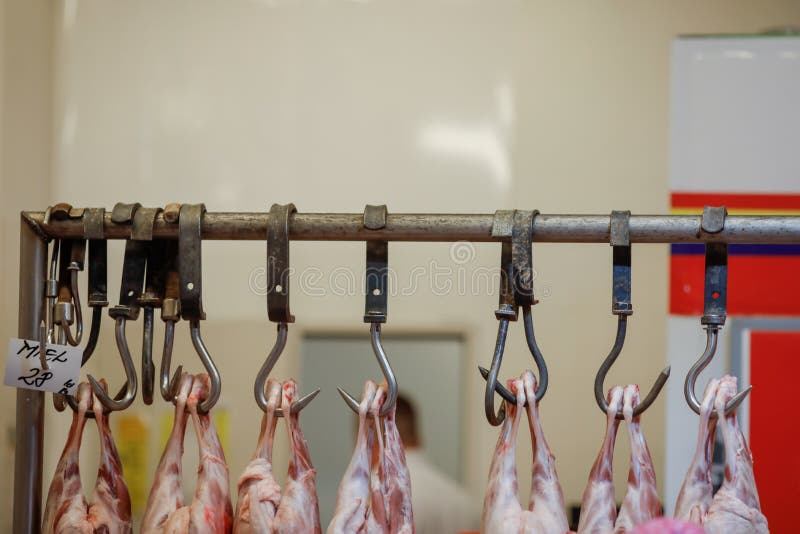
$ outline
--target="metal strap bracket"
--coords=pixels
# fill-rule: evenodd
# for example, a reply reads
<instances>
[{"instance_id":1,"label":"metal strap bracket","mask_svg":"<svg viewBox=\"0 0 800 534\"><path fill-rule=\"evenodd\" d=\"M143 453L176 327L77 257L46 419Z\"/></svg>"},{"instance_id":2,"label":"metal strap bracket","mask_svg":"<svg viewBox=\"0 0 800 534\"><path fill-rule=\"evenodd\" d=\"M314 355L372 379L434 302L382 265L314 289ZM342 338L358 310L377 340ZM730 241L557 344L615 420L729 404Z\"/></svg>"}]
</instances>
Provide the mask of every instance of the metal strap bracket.
<instances>
[{"instance_id":1,"label":"metal strap bracket","mask_svg":"<svg viewBox=\"0 0 800 534\"><path fill-rule=\"evenodd\" d=\"M141 205L140 203L116 203L112 211L111 219L113 223L120 224L124 224L129 223L133 220L135 213Z\"/></svg>"},{"instance_id":2,"label":"metal strap bracket","mask_svg":"<svg viewBox=\"0 0 800 534\"><path fill-rule=\"evenodd\" d=\"M133 320L138 318L140 308L139 301L143 289L147 256L147 248L143 242L128 240L126 244L123 262L122 280L120 290L119 304L109 309L109 316L113 318L122 317Z\"/></svg>"},{"instance_id":3,"label":"metal strap bracket","mask_svg":"<svg viewBox=\"0 0 800 534\"><path fill-rule=\"evenodd\" d=\"M538 302L534 297L533 281L534 281L531 237L533 229L533 221L539 210L514 210L511 240L512 249L513 283L516 305L526 307L534 305Z\"/></svg>"},{"instance_id":4,"label":"metal strap bracket","mask_svg":"<svg viewBox=\"0 0 800 534\"><path fill-rule=\"evenodd\" d=\"M86 208L84 212L83 220L84 236L90 240L104 240L105 236L104 227L105 208Z\"/></svg>"},{"instance_id":5,"label":"metal strap bracket","mask_svg":"<svg viewBox=\"0 0 800 534\"><path fill-rule=\"evenodd\" d=\"M727 292L727 277L728 247L727 243L714 243L705 243L704 313L701 319L701 324L717 328L723 326L726 320ZM727 210L725 206L716 207L704 206L701 222L701 233L713 234L719 233L724 229Z\"/></svg>"},{"instance_id":6,"label":"metal strap bracket","mask_svg":"<svg viewBox=\"0 0 800 534\"><path fill-rule=\"evenodd\" d=\"M497 210L494 215L491 232L492 237L502 239L501 250L501 271L498 308L495 312L496 319L500 320L517 321L517 306L513 289L514 270L513 270L511 237L515 210Z\"/></svg>"},{"instance_id":7,"label":"metal strap bracket","mask_svg":"<svg viewBox=\"0 0 800 534\"><path fill-rule=\"evenodd\" d=\"M705 260L704 305L704 314L701 319L701 324L716 327L723 326L726 320L728 247L727 243L706 243Z\"/></svg>"},{"instance_id":8,"label":"metal strap bracket","mask_svg":"<svg viewBox=\"0 0 800 534\"><path fill-rule=\"evenodd\" d=\"M633 315L631 293L631 277L632 273L631 260L631 249L629 223L631 212L627 211L612 211L611 215L609 232L610 238L610 243L613 249L612 288L612 315Z\"/></svg>"},{"instance_id":9,"label":"metal strap bracket","mask_svg":"<svg viewBox=\"0 0 800 534\"><path fill-rule=\"evenodd\" d=\"M268 225L267 248L267 303L269 320L278 323L292 323L296 320L290 311L289 291L290 277L290 259L289 218L297 211L295 205L290 203L285 205L275 204L271 206Z\"/></svg>"},{"instance_id":10,"label":"metal strap bracket","mask_svg":"<svg viewBox=\"0 0 800 534\"><path fill-rule=\"evenodd\" d=\"M133 213L131 236L131 240L148 241L152 241L153 237L153 229L155 222L157 216L161 210L160 208L146 208L140 207Z\"/></svg>"},{"instance_id":11,"label":"metal strap bracket","mask_svg":"<svg viewBox=\"0 0 800 534\"><path fill-rule=\"evenodd\" d=\"M366 290L364 323L385 323L387 319L388 295L388 241L367 240L366 245ZM385 227L387 216L387 207L383 205L377 206L367 205L364 211L364 227L369 230L377 230Z\"/></svg>"},{"instance_id":12,"label":"metal strap bracket","mask_svg":"<svg viewBox=\"0 0 800 534\"><path fill-rule=\"evenodd\" d=\"M725 219L727 216L727 210L725 206L716 207L708 206L704 206L700 228L703 233L713 234L720 233L724 229Z\"/></svg>"},{"instance_id":13,"label":"metal strap bracket","mask_svg":"<svg viewBox=\"0 0 800 534\"><path fill-rule=\"evenodd\" d=\"M180 289L181 315L185 320L202 320L206 317L202 303L202 260L201 256L202 244L202 220L206 209L204 204L183 204L180 209L179 219L178 262Z\"/></svg>"}]
</instances>

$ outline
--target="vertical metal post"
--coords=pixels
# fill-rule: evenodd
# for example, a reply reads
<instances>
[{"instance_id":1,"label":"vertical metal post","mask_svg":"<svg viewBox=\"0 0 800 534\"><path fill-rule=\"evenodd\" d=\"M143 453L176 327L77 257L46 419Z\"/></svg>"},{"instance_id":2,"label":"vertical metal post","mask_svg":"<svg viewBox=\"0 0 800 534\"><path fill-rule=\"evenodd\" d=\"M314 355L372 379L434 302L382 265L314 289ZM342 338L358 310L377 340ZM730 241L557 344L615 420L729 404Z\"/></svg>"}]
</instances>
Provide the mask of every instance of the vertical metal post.
<instances>
[{"instance_id":1,"label":"vertical metal post","mask_svg":"<svg viewBox=\"0 0 800 534\"><path fill-rule=\"evenodd\" d=\"M44 398L44 393L18 388L16 404L16 435L13 514L13 533L18 534L40 533L41 522ZM47 249L46 243L23 217L21 221L20 240L20 257L18 334L20 338L35 340L39 338L38 330L44 311L43 300L46 275Z\"/></svg>"}]
</instances>

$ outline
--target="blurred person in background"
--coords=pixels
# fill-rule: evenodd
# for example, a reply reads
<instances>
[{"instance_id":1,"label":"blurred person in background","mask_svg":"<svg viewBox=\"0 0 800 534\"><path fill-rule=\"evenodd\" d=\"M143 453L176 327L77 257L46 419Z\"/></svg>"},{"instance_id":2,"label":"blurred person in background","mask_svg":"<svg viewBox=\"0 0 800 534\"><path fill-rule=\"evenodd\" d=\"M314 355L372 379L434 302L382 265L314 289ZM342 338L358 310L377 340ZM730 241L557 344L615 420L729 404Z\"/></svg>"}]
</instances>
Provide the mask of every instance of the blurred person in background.
<instances>
[{"instance_id":1,"label":"blurred person in background","mask_svg":"<svg viewBox=\"0 0 800 534\"><path fill-rule=\"evenodd\" d=\"M399 394L396 403L396 423L404 446L407 465L410 473L413 511L415 526L417 534L451 534L467 531L475 531L479 530L481 513L480 505L475 505L464 488L430 462L426 457L422 448L422 441L419 431L417 412L414 406L406 396Z\"/></svg>"}]
</instances>

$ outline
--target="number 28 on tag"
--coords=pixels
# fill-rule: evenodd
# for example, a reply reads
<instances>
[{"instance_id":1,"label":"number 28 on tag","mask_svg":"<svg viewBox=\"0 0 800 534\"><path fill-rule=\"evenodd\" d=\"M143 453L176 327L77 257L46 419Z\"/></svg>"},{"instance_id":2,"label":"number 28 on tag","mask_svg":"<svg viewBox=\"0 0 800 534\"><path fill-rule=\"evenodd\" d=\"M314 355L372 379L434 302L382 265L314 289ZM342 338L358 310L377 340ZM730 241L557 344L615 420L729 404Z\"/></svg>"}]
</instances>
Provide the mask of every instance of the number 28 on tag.
<instances>
[{"instance_id":1,"label":"number 28 on tag","mask_svg":"<svg viewBox=\"0 0 800 534\"><path fill-rule=\"evenodd\" d=\"M19 339L11 339L9 343L5 371L4 384L8 386L65 394L74 394L77 385L83 351L81 348L64 345L48 344L45 352L48 369L42 369L40 357L40 345L38 341Z\"/></svg>"}]
</instances>

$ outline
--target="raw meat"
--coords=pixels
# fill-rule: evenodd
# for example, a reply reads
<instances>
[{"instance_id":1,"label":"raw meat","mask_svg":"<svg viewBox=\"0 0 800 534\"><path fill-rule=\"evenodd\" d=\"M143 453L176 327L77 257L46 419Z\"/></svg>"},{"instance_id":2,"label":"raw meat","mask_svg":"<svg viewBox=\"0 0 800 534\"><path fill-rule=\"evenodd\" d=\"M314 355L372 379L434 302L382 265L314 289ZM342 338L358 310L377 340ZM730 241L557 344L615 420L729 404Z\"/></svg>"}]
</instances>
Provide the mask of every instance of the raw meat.
<instances>
[{"instance_id":1,"label":"raw meat","mask_svg":"<svg viewBox=\"0 0 800 534\"><path fill-rule=\"evenodd\" d=\"M315 484L316 480L316 474L311 461L307 443L299 426L299 413L291 415L291 408L295 401L297 393L296 381L290 379L283 383L282 392L282 409L289 437L290 455L287 481L276 516L277 532L289 534L321 533L318 501Z\"/></svg>"},{"instance_id":2,"label":"raw meat","mask_svg":"<svg viewBox=\"0 0 800 534\"><path fill-rule=\"evenodd\" d=\"M629 385L624 388L623 399L623 413L626 423L631 449L630 466L628 480L628 487L615 526L615 533L629 532L637 526L661 515L662 509L657 491L655 471L649 450L640 427L640 416L633 417L633 410L640 402L638 385Z\"/></svg>"},{"instance_id":3,"label":"raw meat","mask_svg":"<svg viewBox=\"0 0 800 534\"><path fill-rule=\"evenodd\" d=\"M188 528L188 510L184 507L182 481L182 458L184 447L184 436L189 415L186 411L186 402L193 383L193 376L184 371L179 380L178 392L175 398L175 411L173 427L157 469L154 482L151 489L143 518L141 530L142 534L154 534L164 532L186 532ZM171 525L168 529L167 524L172 518Z\"/></svg>"},{"instance_id":4,"label":"raw meat","mask_svg":"<svg viewBox=\"0 0 800 534\"><path fill-rule=\"evenodd\" d=\"M724 483L714 497L703 525L709 534L768 534L767 520L760 510L760 504L753 471L753 461L751 452L738 424L736 412L723 416L726 404L737 393L737 382L735 377L725 376L720 380L714 406L719 416L718 423L724 440L726 463Z\"/></svg>"},{"instance_id":5,"label":"raw meat","mask_svg":"<svg viewBox=\"0 0 800 534\"><path fill-rule=\"evenodd\" d=\"M719 379L712 379L707 386L701 406L699 431L695 454L685 479L677 500L674 514L676 518L685 520L701 526L712 503L713 491L711 476L711 468L716 425L716 419L710 419L719 385Z\"/></svg>"},{"instance_id":6,"label":"raw meat","mask_svg":"<svg viewBox=\"0 0 800 534\"><path fill-rule=\"evenodd\" d=\"M704 529L692 523L680 520L668 518L657 518L637 527L630 534L707 534Z\"/></svg>"},{"instance_id":7,"label":"raw meat","mask_svg":"<svg viewBox=\"0 0 800 534\"><path fill-rule=\"evenodd\" d=\"M272 452L277 419L274 411L281 403L281 384L270 378L266 387L267 411L262 418L261 430L256 451L238 482L238 492L237 511L233 531L238 534L263 533L270 533L275 531L275 517L281 498L281 489L274 477L272 467Z\"/></svg>"},{"instance_id":8,"label":"raw meat","mask_svg":"<svg viewBox=\"0 0 800 534\"><path fill-rule=\"evenodd\" d=\"M109 428L108 417L99 399L93 396L89 383L81 383L78 388L78 411L74 413L71 428L48 493L42 530L45 534L56 533L86 533L103 532L111 534L129 533L132 529L130 497L123 476L121 462ZM93 494L88 504L83 494L79 469L79 453L83 431L90 403L98 426L100 441L100 464ZM106 387L105 381L101 380L101 384Z\"/></svg>"},{"instance_id":9,"label":"raw meat","mask_svg":"<svg viewBox=\"0 0 800 534\"><path fill-rule=\"evenodd\" d=\"M283 383L270 379L267 384L267 412L263 417L258 446L252 460L239 480L239 495L234 530L235 534L256 533L321 533L317 495L315 485L316 473L311 462L308 447L299 426L299 414L291 414L291 408L295 401L297 392L295 380L289 380ZM290 414L286 420L290 449L289 471L286 485L282 496L280 487L274 478L272 466L272 447L278 418L274 410L280 406L284 414Z\"/></svg>"},{"instance_id":10,"label":"raw meat","mask_svg":"<svg viewBox=\"0 0 800 534\"><path fill-rule=\"evenodd\" d=\"M337 499L334 515L327 529L327 534L352 534L364 531L371 496L370 485L370 467L372 444L373 437L367 419L367 414L377 389L376 383L370 381L366 381L359 406L357 439L351 460L338 488Z\"/></svg>"},{"instance_id":11,"label":"raw meat","mask_svg":"<svg viewBox=\"0 0 800 534\"><path fill-rule=\"evenodd\" d=\"M411 493L411 483L402 442L395 420L395 406L384 417L385 443L385 456L386 496L389 524L389 532L400 534L414 534L414 526ZM385 384L381 389L385 391Z\"/></svg>"},{"instance_id":12,"label":"raw meat","mask_svg":"<svg viewBox=\"0 0 800 534\"><path fill-rule=\"evenodd\" d=\"M226 533L232 530L232 507L229 494L228 469L218 436L209 414L198 413L198 403L208 394L210 381L207 373L187 377L185 373L181 377L175 415L174 427L158 468L155 482L150 494L141 532L187 533L194 532ZM185 409L189 412L198 442L200 462L196 490L191 505L184 507L180 481L183 440L186 424ZM187 395L187 383L190 387Z\"/></svg>"},{"instance_id":13,"label":"raw meat","mask_svg":"<svg viewBox=\"0 0 800 534\"><path fill-rule=\"evenodd\" d=\"M616 418L616 413L623 408L623 387L615 386L609 392L607 398L608 407L607 412L607 426L605 436L601 448L590 472L588 483L583 495L578 531L578 534L606 534L613 531L617 515L613 479L613 454L619 422Z\"/></svg>"},{"instance_id":14,"label":"raw meat","mask_svg":"<svg viewBox=\"0 0 800 534\"><path fill-rule=\"evenodd\" d=\"M340 484L334 516L327 530L328 534L414 534L410 479L402 444L395 422L395 411L393 407L383 418L379 414L387 395L387 387L385 383L378 386L372 381L366 382L359 407L359 425L355 450L349 466ZM372 421L372 428L368 416Z\"/></svg>"},{"instance_id":15,"label":"raw meat","mask_svg":"<svg viewBox=\"0 0 800 534\"><path fill-rule=\"evenodd\" d=\"M546 443L538 417L538 406L534 394L536 381L532 371L527 371L518 379L508 381L509 388L516 396L516 405L506 402L506 417L501 430L490 469L489 480L483 508L482 532L488 533L513 532L519 533L564 534L569 530L563 505L563 496L554 465L554 457ZM527 400L529 405L527 411L533 446L534 457L531 498L528 510L523 510L518 497L518 485L516 469L516 442L523 406Z\"/></svg>"}]
</instances>

